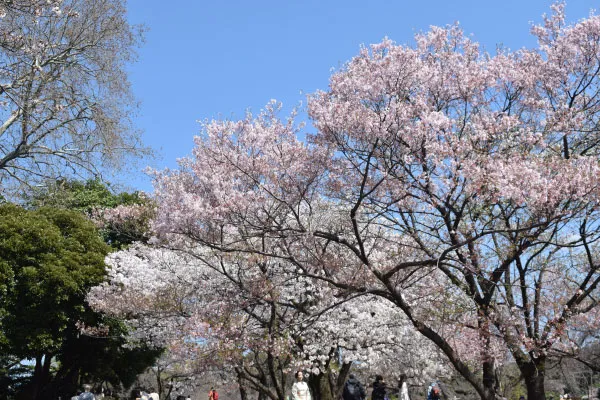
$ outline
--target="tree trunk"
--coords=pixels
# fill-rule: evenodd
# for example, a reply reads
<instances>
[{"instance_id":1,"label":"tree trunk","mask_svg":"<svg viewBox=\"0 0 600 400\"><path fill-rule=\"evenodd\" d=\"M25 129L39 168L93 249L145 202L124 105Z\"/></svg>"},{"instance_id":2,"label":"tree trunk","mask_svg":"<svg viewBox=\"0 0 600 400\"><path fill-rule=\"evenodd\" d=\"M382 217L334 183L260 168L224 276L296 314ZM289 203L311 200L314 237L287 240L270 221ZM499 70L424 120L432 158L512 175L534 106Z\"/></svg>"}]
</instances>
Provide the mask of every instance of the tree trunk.
<instances>
[{"instance_id":1,"label":"tree trunk","mask_svg":"<svg viewBox=\"0 0 600 400\"><path fill-rule=\"evenodd\" d=\"M263 387L267 388L271 388L267 375L265 374L261 371L259 380ZM269 400L269 394L259 388L257 388L258 392L258 400Z\"/></svg>"},{"instance_id":2,"label":"tree trunk","mask_svg":"<svg viewBox=\"0 0 600 400\"><path fill-rule=\"evenodd\" d=\"M248 400L248 395L244 379L243 378L239 372L237 374L237 379L239 388L240 396L241 400Z\"/></svg>"},{"instance_id":3,"label":"tree trunk","mask_svg":"<svg viewBox=\"0 0 600 400\"><path fill-rule=\"evenodd\" d=\"M334 400L340 400L342 395L343 389L346 381L350 373L351 368L353 363L343 363L339 371L337 379L334 379L334 375L330 374L330 378L333 396Z\"/></svg>"},{"instance_id":4,"label":"tree trunk","mask_svg":"<svg viewBox=\"0 0 600 400\"><path fill-rule=\"evenodd\" d=\"M483 399L495 399L498 390L496 377L495 360L490 350L492 346L491 339L490 320L489 309L487 305L481 305L478 311L478 328L480 337L484 344L483 352L482 373Z\"/></svg>"},{"instance_id":5,"label":"tree trunk","mask_svg":"<svg viewBox=\"0 0 600 400\"><path fill-rule=\"evenodd\" d=\"M307 382L311 391L312 397L313 400L336 400L333 393L332 389L330 385L330 376L331 372L327 371L316 375L311 374Z\"/></svg>"},{"instance_id":6,"label":"tree trunk","mask_svg":"<svg viewBox=\"0 0 600 400\"><path fill-rule=\"evenodd\" d=\"M43 364L42 365L43 359L43 355L38 355L40 356L36 356L34 372L32 379L31 388L30 394L32 399L38 399L42 383L41 380L42 376Z\"/></svg>"},{"instance_id":7,"label":"tree trunk","mask_svg":"<svg viewBox=\"0 0 600 400\"><path fill-rule=\"evenodd\" d=\"M524 378L527 391L527 400L546 400L544 384L545 380L545 358L541 357L542 358L536 358L527 364L519 365L522 374Z\"/></svg>"},{"instance_id":8,"label":"tree trunk","mask_svg":"<svg viewBox=\"0 0 600 400\"><path fill-rule=\"evenodd\" d=\"M39 388L38 376L39 376L42 366L42 356L37 356L35 360L34 372L31 381L23 389L17 396L17 400L26 400L37 399Z\"/></svg>"},{"instance_id":9,"label":"tree trunk","mask_svg":"<svg viewBox=\"0 0 600 400\"><path fill-rule=\"evenodd\" d=\"M42 369L38 389L38 397L41 399L47 399L55 396L51 392L51 388L48 387L48 383L50 382L50 369L52 357L49 353L44 356L44 361L42 365Z\"/></svg>"},{"instance_id":10,"label":"tree trunk","mask_svg":"<svg viewBox=\"0 0 600 400\"><path fill-rule=\"evenodd\" d=\"M495 399L497 390L496 383L496 377L494 361L493 360L489 361L483 361L482 381L486 399Z\"/></svg>"},{"instance_id":11,"label":"tree trunk","mask_svg":"<svg viewBox=\"0 0 600 400\"><path fill-rule=\"evenodd\" d=\"M159 365L158 367L157 365L156 374L157 391L161 397L164 398L165 396L163 384L163 380L161 378L162 371Z\"/></svg>"},{"instance_id":12,"label":"tree trunk","mask_svg":"<svg viewBox=\"0 0 600 400\"><path fill-rule=\"evenodd\" d=\"M431 341L445 354L457 373L458 373L475 389L482 400L495 400L495 393L490 393L489 389L484 387L483 383L479 378L466 363L462 361L455 349L440 334L430 327L423 321L415 317L412 308L398 292L394 292L394 302L404 313L418 332Z\"/></svg>"},{"instance_id":13,"label":"tree trunk","mask_svg":"<svg viewBox=\"0 0 600 400\"><path fill-rule=\"evenodd\" d=\"M24 389L19 398L30 400L30 399L37 400L41 400L54 397L53 394L48 391L47 385L50 379L50 368L52 356L50 355L40 355L36 356L33 376L29 385Z\"/></svg>"}]
</instances>

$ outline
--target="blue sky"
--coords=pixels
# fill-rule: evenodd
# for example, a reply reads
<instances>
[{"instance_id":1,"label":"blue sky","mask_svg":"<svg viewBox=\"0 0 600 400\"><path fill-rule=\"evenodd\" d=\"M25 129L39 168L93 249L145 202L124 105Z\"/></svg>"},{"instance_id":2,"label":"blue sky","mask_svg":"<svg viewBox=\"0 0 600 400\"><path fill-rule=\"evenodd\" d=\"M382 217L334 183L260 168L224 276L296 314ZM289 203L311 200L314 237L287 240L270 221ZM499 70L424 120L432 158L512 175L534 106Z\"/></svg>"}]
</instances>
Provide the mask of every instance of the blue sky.
<instances>
[{"instance_id":1,"label":"blue sky","mask_svg":"<svg viewBox=\"0 0 600 400\"><path fill-rule=\"evenodd\" d=\"M155 168L176 167L176 159L189 154L193 146L192 138L200 132L199 120L218 118L241 118L247 109L257 112L271 99L282 101L288 110L305 99L305 95L319 89L326 89L331 72L358 53L361 44L377 43L386 36L400 44L411 44L415 33L428 30L428 26L452 24L456 21L489 51L493 51L498 43L513 49L535 46L535 42L529 33L530 22L539 22L543 13L548 12L551 1L539 0L423 0L419 1L347 0L280 0L228 1L176 0L169 2L154 0L128 0L130 23L145 25L148 29L145 43L139 51L139 61L130 68L133 91L140 103L139 112L134 121L137 127L143 130L146 144L156 149L159 156L151 165ZM567 18L572 21L586 17L599 2L590 0L573 0L567 3ZM150 179L141 172L123 180L134 189L152 191Z\"/></svg>"}]
</instances>

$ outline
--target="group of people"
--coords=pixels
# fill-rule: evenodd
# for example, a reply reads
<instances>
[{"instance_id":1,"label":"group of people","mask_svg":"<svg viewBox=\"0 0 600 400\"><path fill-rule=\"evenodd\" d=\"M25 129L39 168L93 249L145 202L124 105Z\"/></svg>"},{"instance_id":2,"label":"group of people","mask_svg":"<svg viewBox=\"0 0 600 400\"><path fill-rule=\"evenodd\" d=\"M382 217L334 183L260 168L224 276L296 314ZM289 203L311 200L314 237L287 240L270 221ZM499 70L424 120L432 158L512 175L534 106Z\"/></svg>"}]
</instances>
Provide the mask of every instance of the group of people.
<instances>
[{"instance_id":1,"label":"group of people","mask_svg":"<svg viewBox=\"0 0 600 400\"><path fill-rule=\"evenodd\" d=\"M71 397L71 400L99 400L107 398L111 398L112 393L108 390L100 389L92 393L92 385L87 384L82 388L85 389L81 392L78 392L77 395ZM142 390L135 389L131 393L131 400L159 400L159 396L157 392L148 393ZM189 400L189 397L184 397L184 400Z\"/></svg>"},{"instance_id":2,"label":"group of people","mask_svg":"<svg viewBox=\"0 0 600 400\"><path fill-rule=\"evenodd\" d=\"M83 386L83 391L78 393L74 396L71 397L71 400L98 400L103 399L106 397L110 397L112 393L110 391L103 388L99 388L92 393L92 386L88 384Z\"/></svg>"},{"instance_id":3,"label":"group of people","mask_svg":"<svg viewBox=\"0 0 600 400\"><path fill-rule=\"evenodd\" d=\"M133 397L137 400L159 400L159 396L157 392L148 393L142 390L139 390L134 393L132 397Z\"/></svg>"},{"instance_id":4,"label":"group of people","mask_svg":"<svg viewBox=\"0 0 600 400\"><path fill-rule=\"evenodd\" d=\"M371 400L389 400L391 394L396 395L398 400L410 400L408 391L406 375L401 375L399 380L398 387L393 390L388 388L382 376L377 375L372 385ZM345 383L342 394L342 400L366 400L367 396L367 391L360 381L356 378L354 374L350 374L348 379ZM296 382L292 385L291 400L312 400L308 385L304 380L304 374L299 370L296 374ZM427 400L440 400L448 398L447 392L439 381L435 381L430 384L427 390ZM560 400L568 400L573 398L568 394L560 396ZM519 400L526 400L525 396L521 395ZM219 400L217 399L208 399L211 400Z\"/></svg>"},{"instance_id":5,"label":"group of people","mask_svg":"<svg viewBox=\"0 0 600 400\"><path fill-rule=\"evenodd\" d=\"M397 395L397 400L410 400L407 385L407 378L404 374L400 376L398 387L391 391L381 375L377 375L372 385L371 400L389 400L391 394ZM367 392L365 388L354 374L349 374L349 379L345 382L342 394L342 400L366 400L367 396ZM302 371L298 371L295 376L296 380L292 387L290 400L312 400L310 390ZM71 397L71 400L96 400L105 398L104 390L100 390L93 394L91 385L84 385L84 391L79 393L75 396ZM431 383L427 390L427 400L440 400L445 397L443 395L442 385L437 381ZM159 400L159 395L156 393L149 393L139 390L133 390L131 398L137 400ZM219 395L216 389L212 386L208 395L208 400L219 400ZM179 395L175 400L191 400L189 396ZM560 400L567 400L572 398L567 394L560 396ZM526 400L524 396L520 396L519 400ZM109 392L106 396L110 396Z\"/></svg>"},{"instance_id":6,"label":"group of people","mask_svg":"<svg viewBox=\"0 0 600 400\"><path fill-rule=\"evenodd\" d=\"M349 379L345 382L342 394L343 400L365 400L367 396L367 392L361 382L356 378L354 374L350 374ZM292 385L291 400L311 400L311 395L308 385L304 380L304 376L301 370L296 373L296 382ZM377 375L372 385L372 392L371 394L372 400L388 400L390 392L382 376ZM398 400L409 400L408 388L405 375L401 375L397 391ZM441 389L437 383L434 383L429 387L427 400L441 400Z\"/></svg>"},{"instance_id":7,"label":"group of people","mask_svg":"<svg viewBox=\"0 0 600 400\"><path fill-rule=\"evenodd\" d=\"M377 375L372 385L372 400L388 400L388 392L389 390L386 384L381 375ZM406 375L402 374L399 381L398 387L396 391L398 400L410 400L409 398L407 382Z\"/></svg>"},{"instance_id":8,"label":"group of people","mask_svg":"<svg viewBox=\"0 0 600 400\"><path fill-rule=\"evenodd\" d=\"M86 384L85 386L84 384L84 390L83 392L79 392L74 396L71 397L71 400L94 400L98 397L90 391L92 389L91 385Z\"/></svg>"}]
</instances>

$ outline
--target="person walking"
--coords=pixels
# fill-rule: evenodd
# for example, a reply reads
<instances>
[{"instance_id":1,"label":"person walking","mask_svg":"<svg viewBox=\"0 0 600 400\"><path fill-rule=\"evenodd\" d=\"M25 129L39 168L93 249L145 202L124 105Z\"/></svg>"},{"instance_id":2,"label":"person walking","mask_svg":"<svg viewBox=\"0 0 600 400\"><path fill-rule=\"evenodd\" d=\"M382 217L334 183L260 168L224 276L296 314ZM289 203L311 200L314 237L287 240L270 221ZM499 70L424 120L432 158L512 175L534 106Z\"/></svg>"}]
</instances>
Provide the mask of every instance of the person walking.
<instances>
[{"instance_id":1,"label":"person walking","mask_svg":"<svg viewBox=\"0 0 600 400\"><path fill-rule=\"evenodd\" d=\"M371 396L372 400L384 400L386 399L387 391L387 387L385 382L382 376L381 375L377 375L375 380L372 385L372 392Z\"/></svg>"},{"instance_id":2,"label":"person walking","mask_svg":"<svg viewBox=\"0 0 600 400\"><path fill-rule=\"evenodd\" d=\"M407 378L406 374L402 374L400 375L399 384L399 391L398 400L410 400L410 399L408 391L407 381L406 383Z\"/></svg>"},{"instance_id":3,"label":"person walking","mask_svg":"<svg viewBox=\"0 0 600 400\"><path fill-rule=\"evenodd\" d=\"M366 391L362 384L356 378L354 374L350 374L349 377L344 386L342 396L343 400L364 400L366 397Z\"/></svg>"},{"instance_id":4,"label":"person walking","mask_svg":"<svg viewBox=\"0 0 600 400\"><path fill-rule=\"evenodd\" d=\"M427 400L440 400L442 399L442 395L441 388L438 382L434 382L429 386L427 394Z\"/></svg>"},{"instance_id":5,"label":"person walking","mask_svg":"<svg viewBox=\"0 0 600 400\"><path fill-rule=\"evenodd\" d=\"M93 393L91 393L91 385L87 384L85 385L84 386L84 392L82 392L79 396L79 400L95 400L95 397Z\"/></svg>"},{"instance_id":6,"label":"person walking","mask_svg":"<svg viewBox=\"0 0 600 400\"><path fill-rule=\"evenodd\" d=\"M310 390L307 383L303 379L303 371L297 371L295 375L297 381L293 384L291 394L293 400L311 400Z\"/></svg>"},{"instance_id":7,"label":"person walking","mask_svg":"<svg viewBox=\"0 0 600 400\"><path fill-rule=\"evenodd\" d=\"M103 387L99 387L95 389L94 398L96 400L101 400L105 398L104 388Z\"/></svg>"},{"instance_id":8,"label":"person walking","mask_svg":"<svg viewBox=\"0 0 600 400\"><path fill-rule=\"evenodd\" d=\"M219 395L215 388L213 387L211 387L211 388L208 395L208 400L217 400L219 399Z\"/></svg>"}]
</instances>

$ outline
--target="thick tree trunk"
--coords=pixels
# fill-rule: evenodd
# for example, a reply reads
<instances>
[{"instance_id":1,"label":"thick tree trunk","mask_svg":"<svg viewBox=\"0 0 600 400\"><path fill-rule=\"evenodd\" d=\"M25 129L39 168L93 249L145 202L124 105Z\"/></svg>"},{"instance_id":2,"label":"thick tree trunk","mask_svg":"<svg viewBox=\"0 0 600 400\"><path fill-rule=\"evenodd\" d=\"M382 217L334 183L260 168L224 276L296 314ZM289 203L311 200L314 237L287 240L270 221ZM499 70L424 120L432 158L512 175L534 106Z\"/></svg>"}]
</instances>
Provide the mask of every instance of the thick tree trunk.
<instances>
[{"instance_id":1,"label":"thick tree trunk","mask_svg":"<svg viewBox=\"0 0 600 400\"><path fill-rule=\"evenodd\" d=\"M478 311L478 326L480 338L484 344L483 350L482 373L482 378L483 394L482 398L487 399L495 399L499 388L496 384L496 367L494 358L490 351L492 346L491 339L489 307L481 305Z\"/></svg>"},{"instance_id":2,"label":"thick tree trunk","mask_svg":"<svg viewBox=\"0 0 600 400\"><path fill-rule=\"evenodd\" d=\"M331 386L334 400L340 400L342 395L344 385L350 373L352 363L346 363L341 366L336 380L333 375L330 375Z\"/></svg>"},{"instance_id":3,"label":"thick tree trunk","mask_svg":"<svg viewBox=\"0 0 600 400\"><path fill-rule=\"evenodd\" d=\"M329 371L316 375L311 374L308 380L308 384L311 391L312 397L313 400L336 400L330 384L330 376L331 372Z\"/></svg>"},{"instance_id":4,"label":"thick tree trunk","mask_svg":"<svg viewBox=\"0 0 600 400\"><path fill-rule=\"evenodd\" d=\"M31 399L38 399L39 393L40 393L42 372L43 368L43 357L44 356L40 355L36 357L34 369L34 372L30 386L29 390L25 391Z\"/></svg>"},{"instance_id":5,"label":"thick tree trunk","mask_svg":"<svg viewBox=\"0 0 600 400\"><path fill-rule=\"evenodd\" d=\"M52 356L48 354L46 354L44 358L44 360L42 372L42 377L41 381L42 385L41 387L42 391L43 391L45 387L49 384L51 380L50 369L52 360Z\"/></svg>"},{"instance_id":6,"label":"thick tree trunk","mask_svg":"<svg viewBox=\"0 0 600 400\"><path fill-rule=\"evenodd\" d=\"M456 371L475 389L482 400L496 400L496 395L488 387L484 387L483 383L467 364L462 361L460 357L450 343L445 340L441 335L426 324L426 323L415 317L412 308L398 292L394 289L390 288L391 292L394 293L394 302L404 313L409 319L418 332L431 341L446 355Z\"/></svg>"},{"instance_id":7,"label":"thick tree trunk","mask_svg":"<svg viewBox=\"0 0 600 400\"><path fill-rule=\"evenodd\" d=\"M51 364L52 356L47 353L44 357L40 375L38 383L38 400L46 399L54 397L53 388L49 387L50 377L50 368Z\"/></svg>"},{"instance_id":8,"label":"thick tree trunk","mask_svg":"<svg viewBox=\"0 0 600 400\"><path fill-rule=\"evenodd\" d=\"M21 398L26 399L40 400L47 399L48 396L52 397L51 393L44 391L48 389L47 386L50 376L50 368L52 356L50 355L42 355L36 356L33 376L29 385L23 392Z\"/></svg>"},{"instance_id":9,"label":"thick tree trunk","mask_svg":"<svg viewBox=\"0 0 600 400\"><path fill-rule=\"evenodd\" d=\"M545 358L537 358L526 364L518 365L524 378L527 391L527 400L546 400L544 384L545 380Z\"/></svg>"},{"instance_id":10,"label":"thick tree trunk","mask_svg":"<svg viewBox=\"0 0 600 400\"><path fill-rule=\"evenodd\" d=\"M485 399L495 399L497 390L496 384L496 380L495 365L493 360L489 361L484 361L483 364L482 378L483 382L483 387L485 394Z\"/></svg>"}]
</instances>

